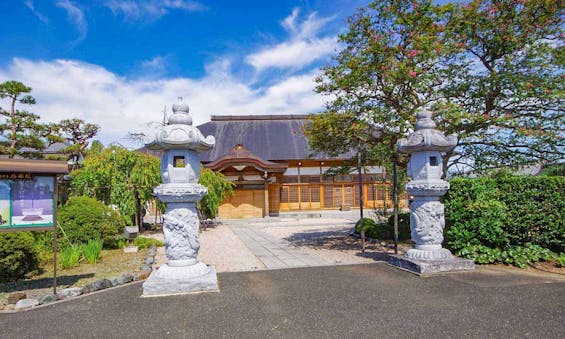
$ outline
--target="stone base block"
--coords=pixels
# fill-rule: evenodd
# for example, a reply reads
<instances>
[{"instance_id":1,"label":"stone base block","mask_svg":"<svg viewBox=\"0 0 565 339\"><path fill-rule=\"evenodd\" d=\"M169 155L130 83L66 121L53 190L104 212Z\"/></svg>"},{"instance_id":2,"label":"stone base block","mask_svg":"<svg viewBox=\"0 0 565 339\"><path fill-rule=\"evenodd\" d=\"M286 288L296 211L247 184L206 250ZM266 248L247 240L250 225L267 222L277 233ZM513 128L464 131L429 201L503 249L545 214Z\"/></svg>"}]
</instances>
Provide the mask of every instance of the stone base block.
<instances>
[{"instance_id":1,"label":"stone base block","mask_svg":"<svg viewBox=\"0 0 565 339\"><path fill-rule=\"evenodd\" d=\"M200 262L194 265L177 267L165 265L161 266L157 271L153 271L147 280L143 284L143 292L142 297L152 297L203 292L212 292L219 291L216 271L213 267L204 265Z\"/></svg>"},{"instance_id":2,"label":"stone base block","mask_svg":"<svg viewBox=\"0 0 565 339\"><path fill-rule=\"evenodd\" d=\"M456 257L446 258L448 259L425 260L413 259L398 255L391 255L388 262L390 265L398 267L420 275L425 275L443 272L470 270L474 270L475 266L473 261Z\"/></svg>"}]
</instances>

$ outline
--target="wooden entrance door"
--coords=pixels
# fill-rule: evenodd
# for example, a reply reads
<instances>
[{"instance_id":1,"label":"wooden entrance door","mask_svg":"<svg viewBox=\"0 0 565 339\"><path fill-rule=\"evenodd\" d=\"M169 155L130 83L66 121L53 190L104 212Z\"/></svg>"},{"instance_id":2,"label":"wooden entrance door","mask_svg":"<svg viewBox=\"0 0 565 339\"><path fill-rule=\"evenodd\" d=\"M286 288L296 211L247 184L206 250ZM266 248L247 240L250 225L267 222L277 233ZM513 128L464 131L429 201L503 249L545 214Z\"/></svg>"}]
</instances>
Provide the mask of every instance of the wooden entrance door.
<instances>
[{"instance_id":1,"label":"wooden entrance door","mask_svg":"<svg viewBox=\"0 0 565 339\"><path fill-rule=\"evenodd\" d=\"M263 213L265 197L264 190L236 189L233 195L225 199L219 208L219 217L229 219L246 218L259 218L263 217Z\"/></svg>"}]
</instances>

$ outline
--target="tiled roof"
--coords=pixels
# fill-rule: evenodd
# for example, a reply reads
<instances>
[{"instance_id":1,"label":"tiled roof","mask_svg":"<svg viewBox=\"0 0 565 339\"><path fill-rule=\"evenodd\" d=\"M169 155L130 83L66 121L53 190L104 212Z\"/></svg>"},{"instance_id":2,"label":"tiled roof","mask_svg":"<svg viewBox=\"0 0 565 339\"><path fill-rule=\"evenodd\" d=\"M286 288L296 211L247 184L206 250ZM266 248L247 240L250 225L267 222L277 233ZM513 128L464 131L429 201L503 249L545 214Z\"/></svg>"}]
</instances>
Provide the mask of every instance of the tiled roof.
<instances>
[{"instance_id":1,"label":"tiled roof","mask_svg":"<svg viewBox=\"0 0 565 339\"><path fill-rule=\"evenodd\" d=\"M198 127L204 136L213 135L216 139L216 145L214 149L201 154L201 162L208 162L213 161L229 153L234 146L239 144L248 149L255 155L263 159L271 161L308 159L310 154L306 137L303 133L302 127L309 122L307 115L253 115L251 116L212 116L211 121ZM328 157L319 157L323 159Z\"/></svg>"}]
</instances>

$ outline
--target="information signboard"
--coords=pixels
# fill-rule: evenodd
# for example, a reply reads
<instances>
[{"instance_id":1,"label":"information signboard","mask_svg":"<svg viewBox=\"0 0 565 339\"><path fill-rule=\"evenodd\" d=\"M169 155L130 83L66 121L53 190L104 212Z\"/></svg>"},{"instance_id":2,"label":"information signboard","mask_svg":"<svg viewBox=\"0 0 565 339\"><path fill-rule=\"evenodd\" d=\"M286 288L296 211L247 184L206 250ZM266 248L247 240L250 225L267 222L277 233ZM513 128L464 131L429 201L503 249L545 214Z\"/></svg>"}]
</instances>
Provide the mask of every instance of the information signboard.
<instances>
[{"instance_id":1,"label":"information signboard","mask_svg":"<svg viewBox=\"0 0 565 339\"><path fill-rule=\"evenodd\" d=\"M0 182L0 231L37 230L54 228L55 224L56 183L54 175L35 175L14 173L7 175L2 175Z\"/></svg>"}]
</instances>

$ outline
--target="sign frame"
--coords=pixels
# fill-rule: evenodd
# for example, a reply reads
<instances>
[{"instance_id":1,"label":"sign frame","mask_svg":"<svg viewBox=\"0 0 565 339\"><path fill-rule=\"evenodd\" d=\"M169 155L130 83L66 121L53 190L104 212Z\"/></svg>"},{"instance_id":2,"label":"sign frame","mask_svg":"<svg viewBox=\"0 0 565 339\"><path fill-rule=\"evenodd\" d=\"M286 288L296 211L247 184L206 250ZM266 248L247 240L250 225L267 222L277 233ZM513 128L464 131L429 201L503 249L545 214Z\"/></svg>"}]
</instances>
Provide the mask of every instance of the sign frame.
<instances>
[{"instance_id":1,"label":"sign frame","mask_svg":"<svg viewBox=\"0 0 565 339\"><path fill-rule=\"evenodd\" d=\"M13 172L11 173L0 173L0 180L9 182L10 188L10 212L8 217L9 226L4 226L0 225L0 233L30 231L52 231L56 229L57 225L57 212L58 190L58 175L50 173L46 174L40 173L36 173L32 174L28 173L21 173ZM47 177L52 179L53 183L53 193L51 198L52 218L52 222L47 224L39 224L13 225L13 195L12 191L15 181L24 180L33 180L37 177ZM11 179L7 179L8 176Z\"/></svg>"}]
</instances>

